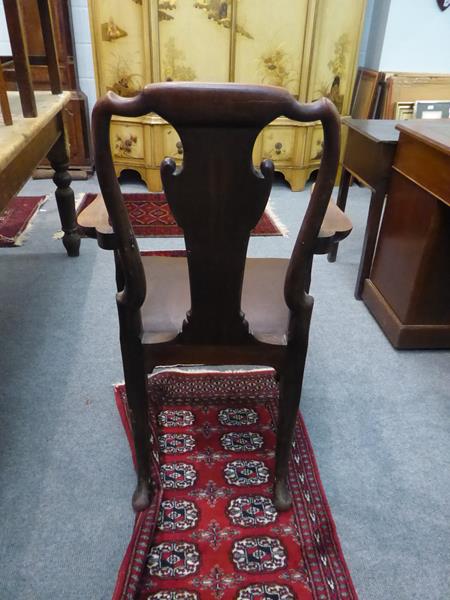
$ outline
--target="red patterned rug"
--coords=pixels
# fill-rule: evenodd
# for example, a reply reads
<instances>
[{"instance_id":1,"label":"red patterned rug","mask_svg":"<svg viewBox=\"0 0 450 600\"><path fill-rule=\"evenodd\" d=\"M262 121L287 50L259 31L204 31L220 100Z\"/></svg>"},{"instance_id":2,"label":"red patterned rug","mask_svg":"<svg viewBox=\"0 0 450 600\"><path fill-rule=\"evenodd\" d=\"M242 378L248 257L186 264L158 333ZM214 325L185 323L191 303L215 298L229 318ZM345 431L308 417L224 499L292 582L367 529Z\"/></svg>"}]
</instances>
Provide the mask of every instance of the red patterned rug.
<instances>
[{"instance_id":1,"label":"red patterned rug","mask_svg":"<svg viewBox=\"0 0 450 600\"><path fill-rule=\"evenodd\" d=\"M183 233L181 228L177 225L163 193L145 193L135 194L123 193L125 204L129 212L131 223L137 237L182 237ZM252 232L252 235L260 236L271 235L282 235L286 233L284 226L280 224L270 208L267 208L256 227ZM82 200L77 210L78 214L95 199L98 194L86 194Z\"/></svg>"},{"instance_id":2,"label":"red patterned rug","mask_svg":"<svg viewBox=\"0 0 450 600\"><path fill-rule=\"evenodd\" d=\"M22 245L25 233L30 224L33 217L41 205L46 201L47 196L22 196L13 198L0 214L0 247L9 247Z\"/></svg>"},{"instance_id":3,"label":"red patterned rug","mask_svg":"<svg viewBox=\"0 0 450 600\"><path fill-rule=\"evenodd\" d=\"M159 488L151 507L137 516L131 540L119 572L113 600L336 600L357 598L342 552L303 420L298 418L289 477L294 502L291 510L278 514L271 500L273 478L277 387L272 371L264 369L244 373L164 371L154 375L150 381L150 421L152 425L152 440L157 440L159 451L151 457L153 477ZM128 438L132 440L124 385L115 388L116 400Z\"/></svg>"}]
</instances>

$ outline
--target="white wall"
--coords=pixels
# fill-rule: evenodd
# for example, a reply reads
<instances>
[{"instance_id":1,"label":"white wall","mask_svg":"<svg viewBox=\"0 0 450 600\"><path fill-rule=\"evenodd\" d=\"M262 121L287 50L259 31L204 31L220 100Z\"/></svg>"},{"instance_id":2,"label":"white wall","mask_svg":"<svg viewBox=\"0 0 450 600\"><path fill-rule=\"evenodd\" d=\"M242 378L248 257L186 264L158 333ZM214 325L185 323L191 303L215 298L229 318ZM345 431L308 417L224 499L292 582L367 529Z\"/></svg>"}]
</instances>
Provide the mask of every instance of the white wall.
<instances>
[{"instance_id":1,"label":"white wall","mask_svg":"<svg viewBox=\"0 0 450 600\"><path fill-rule=\"evenodd\" d=\"M364 26L361 38L360 48L359 59L358 65L365 65L366 63L367 49L368 47L374 8L375 0L367 0L366 10L365 17Z\"/></svg>"},{"instance_id":2,"label":"white wall","mask_svg":"<svg viewBox=\"0 0 450 600\"><path fill-rule=\"evenodd\" d=\"M89 104L89 110L91 111L96 100L96 91L92 52L90 30L88 9L87 6L87 0L70 0L73 24L75 49L78 73L81 90L87 95Z\"/></svg>"},{"instance_id":3,"label":"white wall","mask_svg":"<svg viewBox=\"0 0 450 600\"><path fill-rule=\"evenodd\" d=\"M435 0L369 0L373 5L370 21L366 21L366 28L368 32L365 52L361 54L361 65L370 68L382 71L394 71L440 73L450 73L450 9L443 13L439 8Z\"/></svg>"},{"instance_id":4,"label":"white wall","mask_svg":"<svg viewBox=\"0 0 450 600\"><path fill-rule=\"evenodd\" d=\"M4 7L2 1L0 4L0 55L4 55L7 56L11 55L11 50L4 12Z\"/></svg>"},{"instance_id":5,"label":"white wall","mask_svg":"<svg viewBox=\"0 0 450 600\"><path fill-rule=\"evenodd\" d=\"M381 54L382 54L386 26L388 18L391 0L369 0L372 4L372 9L371 13L367 13L366 22L366 29L368 30L366 51L359 64L370 69L379 70Z\"/></svg>"}]
</instances>

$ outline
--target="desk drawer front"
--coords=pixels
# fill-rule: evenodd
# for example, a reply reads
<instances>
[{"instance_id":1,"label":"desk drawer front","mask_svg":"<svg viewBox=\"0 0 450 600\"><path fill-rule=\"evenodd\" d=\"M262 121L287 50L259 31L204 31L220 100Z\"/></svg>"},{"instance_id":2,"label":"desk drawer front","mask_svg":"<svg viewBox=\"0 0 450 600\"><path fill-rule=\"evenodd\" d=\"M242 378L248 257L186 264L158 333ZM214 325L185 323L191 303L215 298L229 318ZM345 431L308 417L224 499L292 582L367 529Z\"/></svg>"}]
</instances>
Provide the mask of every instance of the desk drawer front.
<instances>
[{"instance_id":1,"label":"desk drawer front","mask_svg":"<svg viewBox=\"0 0 450 600\"><path fill-rule=\"evenodd\" d=\"M440 200L450 205L450 157L444 153L417 140L401 134L397 152L395 157L394 166L395 170L399 172L414 182L422 188L435 196Z\"/></svg>"},{"instance_id":2,"label":"desk drawer front","mask_svg":"<svg viewBox=\"0 0 450 600\"><path fill-rule=\"evenodd\" d=\"M349 129L347 143L344 160L344 166L367 185L373 189L380 185L383 180L387 180L390 176L393 159L395 151L395 144L378 143L354 130Z\"/></svg>"}]
</instances>

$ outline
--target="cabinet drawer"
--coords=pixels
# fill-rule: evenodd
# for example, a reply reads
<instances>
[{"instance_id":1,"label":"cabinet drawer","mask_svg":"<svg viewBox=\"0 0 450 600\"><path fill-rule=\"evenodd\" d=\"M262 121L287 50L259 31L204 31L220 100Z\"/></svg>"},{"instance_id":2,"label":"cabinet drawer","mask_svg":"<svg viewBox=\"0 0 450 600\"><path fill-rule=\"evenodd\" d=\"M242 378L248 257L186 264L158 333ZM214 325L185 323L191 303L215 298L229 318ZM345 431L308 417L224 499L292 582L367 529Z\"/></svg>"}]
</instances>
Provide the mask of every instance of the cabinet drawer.
<instances>
[{"instance_id":1,"label":"cabinet drawer","mask_svg":"<svg viewBox=\"0 0 450 600\"><path fill-rule=\"evenodd\" d=\"M120 161L133 159L141 161L144 159L144 138L142 125L131 124L113 123L111 126L110 138L113 158Z\"/></svg>"},{"instance_id":2,"label":"cabinet drawer","mask_svg":"<svg viewBox=\"0 0 450 600\"><path fill-rule=\"evenodd\" d=\"M175 129L169 125L167 125L162 127L162 155L160 159L161 160L166 157L171 157L177 161L177 162L181 162L183 158L183 147L180 139Z\"/></svg>"},{"instance_id":3,"label":"cabinet drawer","mask_svg":"<svg viewBox=\"0 0 450 600\"><path fill-rule=\"evenodd\" d=\"M306 156L306 163L318 163L322 160L324 139L323 129L321 125L316 125L309 129ZM348 128L341 126L340 151L340 160L342 161L344 155L348 132Z\"/></svg>"},{"instance_id":4,"label":"cabinet drawer","mask_svg":"<svg viewBox=\"0 0 450 600\"><path fill-rule=\"evenodd\" d=\"M175 129L171 126L167 124L160 124L151 126L150 134L152 149L152 157L151 164L155 167L159 167L163 159L167 157L172 157L179 165L182 161L183 157L183 149L181 141Z\"/></svg>"},{"instance_id":5,"label":"cabinet drawer","mask_svg":"<svg viewBox=\"0 0 450 600\"><path fill-rule=\"evenodd\" d=\"M321 160L323 152L323 141L324 139L322 126L318 125L313 127L309 129L309 133L307 157L307 162L318 162Z\"/></svg>"},{"instance_id":6,"label":"cabinet drawer","mask_svg":"<svg viewBox=\"0 0 450 600\"><path fill-rule=\"evenodd\" d=\"M270 158L275 162L281 162L292 163L295 159L295 151L296 127L285 127L269 126L263 131L262 152L262 159Z\"/></svg>"},{"instance_id":7,"label":"cabinet drawer","mask_svg":"<svg viewBox=\"0 0 450 600\"><path fill-rule=\"evenodd\" d=\"M261 132L258 136L255 142L253 149L252 156L253 164L258 168L259 168L262 161L262 156L263 136L263 132Z\"/></svg>"}]
</instances>

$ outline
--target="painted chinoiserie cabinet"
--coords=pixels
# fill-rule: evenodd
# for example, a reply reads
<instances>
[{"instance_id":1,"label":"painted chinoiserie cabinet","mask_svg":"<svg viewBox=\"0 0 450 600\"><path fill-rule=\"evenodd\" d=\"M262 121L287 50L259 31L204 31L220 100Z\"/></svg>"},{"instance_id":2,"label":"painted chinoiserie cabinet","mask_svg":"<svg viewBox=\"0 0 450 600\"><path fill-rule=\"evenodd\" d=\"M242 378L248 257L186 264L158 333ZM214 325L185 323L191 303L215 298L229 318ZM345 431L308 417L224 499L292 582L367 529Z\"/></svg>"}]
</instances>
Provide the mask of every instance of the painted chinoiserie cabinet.
<instances>
[{"instance_id":1,"label":"painted chinoiserie cabinet","mask_svg":"<svg viewBox=\"0 0 450 600\"><path fill-rule=\"evenodd\" d=\"M127 97L136 94L146 83L171 80L228 81L271 84L286 87L299 101L310 101L325 95L333 100L343 116L349 113L366 0L89 0L97 91L99 96L110 90ZM127 168L137 170L151 191L161 191L159 164L166 155L181 161L183 153L182 144L173 128L155 114L139 119L115 118L111 128L111 142L117 174ZM295 191L302 189L311 172L318 168L322 149L323 134L319 123L299 124L280 117L264 129L254 146L254 161L257 165L265 158L271 158Z\"/></svg>"}]
</instances>

